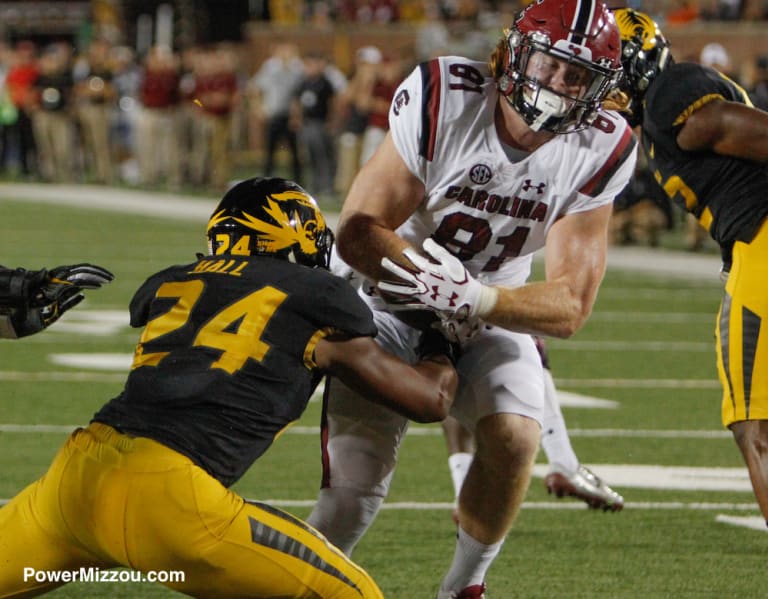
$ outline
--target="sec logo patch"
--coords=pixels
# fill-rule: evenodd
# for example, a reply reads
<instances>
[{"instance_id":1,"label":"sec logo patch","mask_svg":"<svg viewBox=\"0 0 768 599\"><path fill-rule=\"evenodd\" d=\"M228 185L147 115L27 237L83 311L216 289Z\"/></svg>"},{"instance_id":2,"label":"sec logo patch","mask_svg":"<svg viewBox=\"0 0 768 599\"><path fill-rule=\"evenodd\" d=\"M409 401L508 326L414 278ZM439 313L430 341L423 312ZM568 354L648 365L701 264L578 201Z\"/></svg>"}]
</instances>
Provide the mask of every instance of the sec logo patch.
<instances>
[{"instance_id":1,"label":"sec logo patch","mask_svg":"<svg viewBox=\"0 0 768 599\"><path fill-rule=\"evenodd\" d=\"M469 174L471 181L476 184L483 185L490 181L492 174L491 168L482 163L478 163L471 167Z\"/></svg>"}]
</instances>

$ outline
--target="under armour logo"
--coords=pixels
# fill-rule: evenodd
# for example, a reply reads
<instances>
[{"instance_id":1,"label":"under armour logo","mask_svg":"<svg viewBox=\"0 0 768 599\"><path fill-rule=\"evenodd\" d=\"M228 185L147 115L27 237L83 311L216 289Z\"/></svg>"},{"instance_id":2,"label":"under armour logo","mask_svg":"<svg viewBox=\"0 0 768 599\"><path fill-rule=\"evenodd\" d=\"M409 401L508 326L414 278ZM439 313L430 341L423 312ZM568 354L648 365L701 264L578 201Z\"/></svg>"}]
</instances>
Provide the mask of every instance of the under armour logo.
<instances>
[{"instance_id":1,"label":"under armour logo","mask_svg":"<svg viewBox=\"0 0 768 599\"><path fill-rule=\"evenodd\" d=\"M541 182L535 185L534 186L531 179L526 179L522 188L523 191L527 191L533 188L537 191L538 194L543 194L544 190L546 186L546 183Z\"/></svg>"},{"instance_id":2,"label":"under armour logo","mask_svg":"<svg viewBox=\"0 0 768 599\"><path fill-rule=\"evenodd\" d=\"M459 297L456 292L452 292L450 298L449 296L445 296L440 293L439 286L433 284L432 289L432 293L429 298L434 301L439 297L444 297L448 302L448 307L455 307L456 305L455 300Z\"/></svg>"}]
</instances>

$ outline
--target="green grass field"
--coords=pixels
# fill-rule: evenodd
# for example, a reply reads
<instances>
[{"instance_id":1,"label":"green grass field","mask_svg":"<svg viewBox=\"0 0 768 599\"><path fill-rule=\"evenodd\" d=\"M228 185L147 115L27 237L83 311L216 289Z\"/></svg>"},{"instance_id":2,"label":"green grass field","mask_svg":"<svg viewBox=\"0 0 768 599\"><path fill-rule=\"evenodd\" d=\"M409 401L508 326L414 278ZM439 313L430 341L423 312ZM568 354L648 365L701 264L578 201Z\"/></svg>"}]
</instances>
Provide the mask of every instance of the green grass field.
<instances>
[{"instance_id":1,"label":"green grass field","mask_svg":"<svg viewBox=\"0 0 768 599\"><path fill-rule=\"evenodd\" d=\"M578 456L622 492L628 504L620 514L594 512L573 500L555 500L546 495L541 477L546 467L542 455L522 512L487 580L490 599L533 598L759 598L768 595L761 575L768 536L761 532L719 520L759 516L737 448L720 424L720 393L715 371L713 327L721 290L716 280L700 282L610 270L605 280L592 319L574 339L550 343L553 372L561 390L616 402L612 409L563 407ZM88 294L87 300L47 332L25 340L0 342L0 497L5 501L42 474L71 427L85 423L101 404L119 392L124 374L120 365L131 354L137 335L127 324L127 304L134 289L151 273L171 263L187 261L204 248L204 222L43 204L11 198L0 185L1 263L32 268L85 261L97 262L115 271L116 281L103 290ZM451 490L444 445L437 426L418 426L418 433L407 437L388 503L354 555L392 599L431 599L452 555L455 530L450 517ZM284 435L235 487L243 496L273 501L300 516L306 516L317 491L320 474L319 440L314 430L319 420L320 404L313 401L294 433ZM127 583L76 583L52 592L54 597L163 597L177 595L158 585ZM99 369L82 365L80 354L113 354L116 365ZM705 481L715 490L692 489L684 483ZM665 476L669 467L702 469Z\"/></svg>"}]
</instances>

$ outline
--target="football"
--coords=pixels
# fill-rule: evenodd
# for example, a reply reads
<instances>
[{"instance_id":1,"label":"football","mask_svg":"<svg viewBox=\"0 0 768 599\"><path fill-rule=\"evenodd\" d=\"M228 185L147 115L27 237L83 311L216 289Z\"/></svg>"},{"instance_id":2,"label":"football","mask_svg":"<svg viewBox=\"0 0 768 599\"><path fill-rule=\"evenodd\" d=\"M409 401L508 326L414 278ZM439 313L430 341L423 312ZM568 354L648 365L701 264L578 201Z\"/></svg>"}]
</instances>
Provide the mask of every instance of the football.
<instances>
[{"instance_id":1,"label":"football","mask_svg":"<svg viewBox=\"0 0 768 599\"><path fill-rule=\"evenodd\" d=\"M433 311L429 309L392 309L398 302L398 298L378 288L376 292L387 304L390 310L396 317L408 325L419 330L424 330L428 328L435 322L439 320L439 316Z\"/></svg>"},{"instance_id":2,"label":"football","mask_svg":"<svg viewBox=\"0 0 768 599\"><path fill-rule=\"evenodd\" d=\"M424 310L412 309L407 310L397 310L392 312L398 319L410 326L421 331L423 331L430 328L432 324L438 321L439 317L436 313L428 309Z\"/></svg>"}]
</instances>

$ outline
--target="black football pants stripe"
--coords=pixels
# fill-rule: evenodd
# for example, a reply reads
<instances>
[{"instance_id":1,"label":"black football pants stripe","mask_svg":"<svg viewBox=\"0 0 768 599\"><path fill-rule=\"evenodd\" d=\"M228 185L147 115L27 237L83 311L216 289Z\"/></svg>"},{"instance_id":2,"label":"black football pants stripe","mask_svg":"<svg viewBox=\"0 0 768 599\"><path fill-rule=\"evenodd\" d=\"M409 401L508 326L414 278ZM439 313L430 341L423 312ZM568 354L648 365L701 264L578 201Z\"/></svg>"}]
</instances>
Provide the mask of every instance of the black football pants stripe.
<instances>
[{"instance_id":1,"label":"black football pants stripe","mask_svg":"<svg viewBox=\"0 0 768 599\"><path fill-rule=\"evenodd\" d=\"M301 560L309 564L313 567L340 580L344 583L358 591L363 596L357 585L336 568L327 562L309 547L256 519L249 517L252 538L253 542L281 552ZM248 502L273 515L284 519L319 538L318 533L302 521L281 510L260 502L249 501ZM334 549L332 545L328 543L329 549Z\"/></svg>"},{"instance_id":2,"label":"black football pants stripe","mask_svg":"<svg viewBox=\"0 0 768 599\"><path fill-rule=\"evenodd\" d=\"M741 315L742 321L742 370L746 420L750 418L750 407L752 383L752 377L754 370L758 339L761 326L761 319L759 315L751 311L747 307L742 307ZM726 293L722 305L720 323L721 349L723 365L728 382L730 399L735 410L735 404L729 359L730 335L730 326L732 296Z\"/></svg>"},{"instance_id":3,"label":"black football pants stripe","mask_svg":"<svg viewBox=\"0 0 768 599\"><path fill-rule=\"evenodd\" d=\"M722 305L719 324L720 332L721 352L724 371L728 382L728 391L733 409L736 409L730 369L729 349L730 345L730 331L729 326L732 300L732 296L728 293L725 293Z\"/></svg>"},{"instance_id":4,"label":"black football pants stripe","mask_svg":"<svg viewBox=\"0 0 768 599\"><path fill-rule=\"evenodd\" d=\"M742 349L744 394L745 398L745 408L746 418L750 419L750 406L752 382L752 376L754 369L758 338L761 324L761 320L760 316L751 311L747 307L742 307Z\"/></svg>"}]
</instances>

